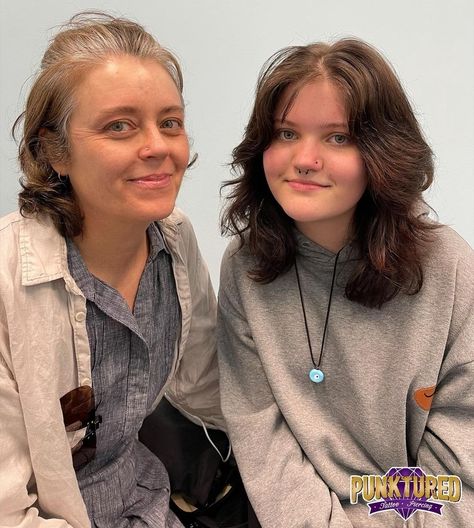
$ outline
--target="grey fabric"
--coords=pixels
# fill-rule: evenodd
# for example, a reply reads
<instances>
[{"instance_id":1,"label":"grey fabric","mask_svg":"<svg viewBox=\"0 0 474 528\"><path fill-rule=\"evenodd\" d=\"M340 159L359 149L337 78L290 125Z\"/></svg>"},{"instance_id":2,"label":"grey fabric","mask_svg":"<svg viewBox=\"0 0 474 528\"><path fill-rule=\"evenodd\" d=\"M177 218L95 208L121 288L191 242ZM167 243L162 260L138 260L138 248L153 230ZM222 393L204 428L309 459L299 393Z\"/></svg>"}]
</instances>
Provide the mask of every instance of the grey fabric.
<instances>
[{"instance_id":1,"label":"grey fabric","mask_svg":"<svg viewBox=\"0 0 474 528\"><path fill-rule=\"evenodd\" d=\"M102 528L151 527L155 528L180 527L180 523L169 509L169 482L167 472L159 459L137 440L137 434L145 417L166 381L171 369L180 321L180 312L171 264L171 258L165 247L161 232L154 223L149 228L150 254L138 287L133 313L118 292L89 273L77 248L71 240L67 241L69 267L71 274L87 300L87 329L91 352L92 380L96 403L96 413L103 418L97 433L97 449L95 459L77 473L78 482L92 525Z\"/></svg>"},{"instance_id":2,"label":"grey fabric","mask_svg":"<svg viewBox=\"0 0 474 528\"><path fill-rule=\"evenodd\" d=\"M267 285L253 282L247 272L256 264L245 247L237 252L238 240L232 242L223 259L219 295L218 344L222 406L236 458L251 501L263 528L315 527L466 527L471 525L474 512L474 253L467 243L446 226L433 231L433 239L423 262L424 284L418 295L401 294L378 309L371 309L347 300L343 293L348 274L353 270L356 254L349 246L340 253L321 368L327 377L319 385L311 382L308 375L312 366L294 268ZM459 503L444 504L442 517L419 511L405 523L395 512L384 512L369 518L367 504L350 505L350 475L382 475L392 467L416 466L431 474L458 474L463 482L463 500ZM318 362L335 256L298 233L298 264L314 355ZM416 391L437 385L430 411L416 401Z\"/></svg>"}]
</instances>

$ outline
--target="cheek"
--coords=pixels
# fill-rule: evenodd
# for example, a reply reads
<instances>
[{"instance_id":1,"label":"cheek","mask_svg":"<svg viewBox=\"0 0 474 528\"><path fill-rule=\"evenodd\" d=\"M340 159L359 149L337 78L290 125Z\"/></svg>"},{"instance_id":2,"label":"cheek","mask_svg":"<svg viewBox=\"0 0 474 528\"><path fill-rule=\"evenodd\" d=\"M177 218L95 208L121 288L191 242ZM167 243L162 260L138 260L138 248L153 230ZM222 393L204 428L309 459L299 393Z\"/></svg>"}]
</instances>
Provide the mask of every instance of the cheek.
<instances>
[{"instance_id":1,"label":"cheek","mask_svg":"<svg viewBox=\"0 0 474 528\"><path fill-rule=\"evenodd\" d=\"M365 164L363 160L359 157L357 165L357 168L355 180L355 184L358 190L360 198L367 188L368 180Z\"/></svg>"},{"instance_id":2,"label":"cheek","mask_svg":"<svg viewBox=\"0 0 474 528\"><path fill-rule=\"evenodd\" d=\"M367 176L364 162L358 153L345 160L345 163L340 165L339 170L343 182L356 193L363 194L367 186Z\"/></svg>"},{"instance_id":3,"label":"cheek","mask_svg":"<svg viewBox=\"0 0 474 528\"><path fill-rule=\"evenodd\" d=\"M263 154L263 166L266 179L269 181L277 177L281 170L283 162L282 157L280 152L270 146Z\"/></svg>"},{"instance_id":4,"label":"cheek","mask_svg":"<svg viewBox=\"0 0 474 528\"><path fill-rule=\"evenodd\" d=\"M189 146L186 142L186 145L184 149L183 148L182 160L183 166L186 168L188 166L190 159L190 151Z\"/></svg>"},{"instance_id":5,"label":"cheek","mask_svg":"<svg viewBox=\"0 0 474 528\"><path fill-rule=\"evenodd\" d=\"M175 158L175 162L179 169L185 169L189 163L190 157L190 153L189 142L187 136L184 136L175 146L174 154Z\"/></svg>"}]
</instances>

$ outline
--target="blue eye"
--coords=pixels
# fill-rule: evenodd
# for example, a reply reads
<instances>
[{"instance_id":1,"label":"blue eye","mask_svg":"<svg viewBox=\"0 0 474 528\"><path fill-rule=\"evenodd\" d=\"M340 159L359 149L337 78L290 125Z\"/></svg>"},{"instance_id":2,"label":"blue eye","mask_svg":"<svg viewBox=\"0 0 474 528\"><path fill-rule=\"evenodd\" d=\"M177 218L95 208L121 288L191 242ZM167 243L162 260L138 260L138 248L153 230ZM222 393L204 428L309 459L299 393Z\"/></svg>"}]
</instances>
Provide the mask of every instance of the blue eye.
<instances>
[{"instance_id":1,"label":"blue eye","mask_svg":"<svg viewBox=\"0 0 474 528\"><path fill-rule=\"evenodd\" d=\"M277 131L277 135L276 133L277 138L286 141L290 141L296 138L296 133L291 130L287 129L284 129Z\"/></svg>"},{"instance_id":2,"label":"blue eye","mask_svg":"<svg viewBox=\"0 0 474 528\"><path fill-rule=\"evenodd\" d=\"M130 125L127 122L123 121L116 121L107 126L107 129L113 132L122 132L126 131L130 129Z\"/></svg>"},{"instance_id":3,"label":"blue eye","mask_svg":"<svg viewBox=\"0 0 474 528\"><path fill-rule=\"evenodd\" d=\"M345 143L349 142L349 138L344 134L334 134L331 139L333 140L333 142L339 145L345 144Z\"/></svg>"}]
</instances>

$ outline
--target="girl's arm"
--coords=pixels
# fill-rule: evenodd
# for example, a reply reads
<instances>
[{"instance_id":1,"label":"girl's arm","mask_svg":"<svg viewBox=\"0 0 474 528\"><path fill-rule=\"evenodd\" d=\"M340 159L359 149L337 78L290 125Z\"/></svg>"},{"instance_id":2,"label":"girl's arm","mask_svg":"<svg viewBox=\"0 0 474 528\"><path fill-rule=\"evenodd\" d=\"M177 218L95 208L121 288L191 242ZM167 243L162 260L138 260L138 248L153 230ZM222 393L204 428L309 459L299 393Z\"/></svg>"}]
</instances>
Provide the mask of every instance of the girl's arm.
<instances>
[{"instance_id":1,"label":"girl's arm","mask_svg":"<svg viewBox=\"0 0 474 528\"><path fill-rule=\"evenodd\" d=\"M424 514L416 520L423 518L425 523L423 527L435 528L443 526L471 526L474 513L474 260L473 253L471 249L458 261L455 296L449 335L445 356L440 372L424 434L417 454L417 466L421 467L426 474L437 475L458 475L462 482L462 497L460 502L443 502L442 516Z\"/></svg>"}]
</instances>

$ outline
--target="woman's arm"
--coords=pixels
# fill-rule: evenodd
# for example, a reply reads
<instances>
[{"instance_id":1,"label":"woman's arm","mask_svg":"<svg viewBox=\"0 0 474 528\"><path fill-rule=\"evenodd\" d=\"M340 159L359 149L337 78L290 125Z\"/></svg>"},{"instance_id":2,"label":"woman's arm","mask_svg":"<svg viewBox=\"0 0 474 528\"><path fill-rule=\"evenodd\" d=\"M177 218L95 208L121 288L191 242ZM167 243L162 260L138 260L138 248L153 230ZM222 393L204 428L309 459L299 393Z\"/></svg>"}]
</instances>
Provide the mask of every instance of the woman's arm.
<instances>
[{"instance_id":1,"label":"woman's arm","mask_svg":"<svg viewBox=\"0 0 474 528\"><path fill-rule=\"evenodd\" d=\"M219 298L218 333L219 365L221 377L221 397L223 410L236 458L250 499L263 528L315 527L352 527L336 495L327 487L305 455L277 406L254 344L241 303L230 258L223 257Z\"/></svg>"},{"instance_id":2,"label":"woman's arm","mask_svg":"<svg viewBox=\"0 0 474 528\"><path fill-rule=\"evenodd\" d=\"M180 220L178 248L183 261L175 263L175 273L181 276L175 280L187 282L187 297L181 300L187 312L186 320L184 322L185 344L180 357L178 369L167 390L167 397L180 411L194 421L199 418L212 427L225 429L220 405L219 386L215 331L216 321L216 299L206 264L202 258L192 226L188 218L179 211L175 211Z\"/></svg>"},{"instance_id":3,"label":"woman's arm","mask_svg":"<svg viewBox=\"0 0 474 528\"><path fill-rule=\"evenodd\" d=\"M4 310L0 299L0 528L8 527L25 528L73 528L65 520L40 518L37 507L37 495L29 490L32 478L32 469L26 431L24 423L22 409L19 395L14 377L7 361L9 357L8 350L9 338Z\"/></svg>"}]
</instances>

